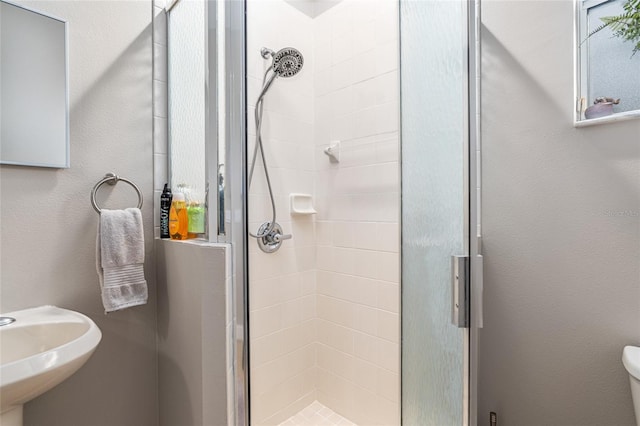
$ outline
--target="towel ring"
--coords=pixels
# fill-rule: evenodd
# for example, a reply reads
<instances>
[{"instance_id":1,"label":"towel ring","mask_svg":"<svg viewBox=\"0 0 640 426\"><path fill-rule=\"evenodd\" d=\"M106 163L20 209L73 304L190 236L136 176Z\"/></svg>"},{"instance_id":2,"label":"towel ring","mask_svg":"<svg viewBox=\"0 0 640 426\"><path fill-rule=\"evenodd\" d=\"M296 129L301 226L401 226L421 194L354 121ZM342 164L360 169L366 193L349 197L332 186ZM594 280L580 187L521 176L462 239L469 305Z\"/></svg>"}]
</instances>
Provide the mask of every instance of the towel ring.
<instances>
[{"instance_id":1,"label":"towel ring","mask_svg":"<svg viewBox=\"0 0 640 426\"><path fill-rule=\"evenodd\" d=\"M137 208L141 209L143 204L143 196L141 191L138 186L131 181L127 179L123 178L112 173L107 173L104 178L97 183L93 188L91 194L91 199L92 205L95 211L100 214L101 210L98 205L96 199L96 193L100 186L106 183L113 186L119 181L122 181L129 184L136 190L139 200Z\"/></svg>"}]
</instances>

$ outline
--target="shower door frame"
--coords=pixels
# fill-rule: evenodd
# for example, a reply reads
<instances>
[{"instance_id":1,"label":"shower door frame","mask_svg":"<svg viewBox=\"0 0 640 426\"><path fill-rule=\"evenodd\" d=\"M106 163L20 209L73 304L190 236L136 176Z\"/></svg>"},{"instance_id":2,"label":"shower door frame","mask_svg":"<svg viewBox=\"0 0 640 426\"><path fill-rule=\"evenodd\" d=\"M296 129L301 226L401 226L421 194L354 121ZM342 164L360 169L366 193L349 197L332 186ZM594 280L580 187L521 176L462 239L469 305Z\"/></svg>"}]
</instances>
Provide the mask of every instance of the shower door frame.
<instances>
[{"instance_id":1,"label":"shower door frame","mask_svg":"<svg viewBox=\"0 0 640 426\"><path fill-rule=\"evenodd\" d=\"M224 39L217 43L218 55L225 62L223 68L225 72L223 89L219 91L219 96L224 96L224 109L217 114L225 121L224 140L218 142L226 144L226 170L227 187L224 192L228 207L226 215L231 228L224 238L232 245L231 257L233 288L233 321L234 347L229 349L233 359L233 388L234 418L236 426L247 426L251 424L249 404L250 389L249 372L249 318L248 295L249 288L248 255L248 202L247 179L247 123L246 119L247 101L246 78L247 73L246 60L246 0L207 0L212 3L222 3L221 7L224 18L217 21L224 24Z\"/></svg>"},{"instance_id":2,"label":"shower door frame","mask_svg":"<svg viewBox=\"0 0 640 426\"><path fill-rule=\"evenodd\" d=\"M470 295L468 326L464 328L463 339L463 406L462 421L464 426L476 426L478 422L478 359L479 329L483 327L483 267L481 221L481 95L481 0L460 0L463 4L464 10L462 19L465 20L467 29L463 62L466 71L465 90L467 95L463 119L466 126L464 155L461 159L466 165L465 175L463 179L465 187L464 212L466 253L462 253L469 258L469 285ZM398 27L401 34L403 27ZM396 0L401 3L406 0Z\"/></svg>"},{"instance_id":3,"label":"shower door frame","mask_svg":"<svg viewBox=\"0 0 640 426\"><path fill-rule=\"evenodd\" d=\"M223 20L218 17L217 22L226 24L224 30L217 33L209 24L209 49L216 48L218 60L225 62L217 70L225 69L224 88L218 88L218 109L223 104L225 111L218 111L218 120L224 123L224 130L219 135L218 143L224 143L226 147L226 159L220 159L231 166L226 169L227 188L225 192L229 229L225 235L219 235L218 239L231 243L233 287L233 329L235 345L229 350L234 360L233 365L234 418L236 426L249 426L251 422L249 403L250 391L249 368L249 303L248 240L247 143L246 36L246 0L222 0L223 5L216 10L225 14ZM480 87L480 0L464 0L467 6L467 30L468 126L468 178L469 248L471 284L471 309L466 370L464 426L477 426L478 367L477 358L479 337L478 332L482 325L482 296L483 282L481 236L481 200ZM215 0L208 0L209 4L216 4Z\"/></svg>"},{"instance_id":4,"label":"shower door frame","mask_svg":"<svg viewBox=\"0 0 640 426\"><path fill-rule=\"evenodd\" d=\"M481 161L481 0L468 0L467 11L467 67L468 89L468 128L469 208L469 219L470 295L470 316L469 339L468 368L468 395L466 399L468 406L468 420L470 426L476 426L478 422L478 376L479 372L478 359L479 331L483 326L483 275L482 232L481 228L482 218L481 204L482 190L481 176L482 172Z\"/></svg>"}]
</instances>

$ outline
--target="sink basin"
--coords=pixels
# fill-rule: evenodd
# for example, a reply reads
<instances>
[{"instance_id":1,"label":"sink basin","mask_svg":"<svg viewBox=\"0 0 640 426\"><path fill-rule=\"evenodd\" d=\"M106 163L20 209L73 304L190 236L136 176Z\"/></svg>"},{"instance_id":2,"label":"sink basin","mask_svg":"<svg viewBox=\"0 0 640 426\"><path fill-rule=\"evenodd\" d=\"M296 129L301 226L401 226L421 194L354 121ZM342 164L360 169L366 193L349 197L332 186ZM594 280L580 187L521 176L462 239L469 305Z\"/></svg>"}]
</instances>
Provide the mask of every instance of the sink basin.
<instances>
[{"instance_id":1,"label":"sink basin","mask_svg":"<svg viewBox=\"0 0 640 426\"><path fill-rule=\"evenodd\" d=\"M49 390L66 379L78 370L89 358L101 339L101 331L91 319L80 313L52 306L43 306L2 314L2 317L10 317L16 319L12 323L0 326L0 423L4 426L22 424L22 408L23 404Z\"/></svg>"}]
</instances>

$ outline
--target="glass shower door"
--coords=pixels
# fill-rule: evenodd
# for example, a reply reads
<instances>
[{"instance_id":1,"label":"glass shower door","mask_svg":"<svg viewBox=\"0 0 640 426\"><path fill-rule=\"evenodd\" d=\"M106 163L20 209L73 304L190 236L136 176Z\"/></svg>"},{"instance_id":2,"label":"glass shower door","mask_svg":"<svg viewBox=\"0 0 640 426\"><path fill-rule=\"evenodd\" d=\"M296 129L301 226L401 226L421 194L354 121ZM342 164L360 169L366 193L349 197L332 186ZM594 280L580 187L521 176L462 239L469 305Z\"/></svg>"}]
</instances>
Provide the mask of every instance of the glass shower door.
<instances>
[{"instance_id":1,"label":"glass shower door","mask_svg":"<svg viewBox=\"0 0 640 426\"><path fill-rule=\"evenodd\" d=\"M402 419L405 426L456 425L468 424L468 363L469 331L451 324L451 256L469 254L468 118L469 104L467 47L467 3L463 1L437 1L401 0L400 16L401 26L402 234Z\"/></svg>"}]
</instances>

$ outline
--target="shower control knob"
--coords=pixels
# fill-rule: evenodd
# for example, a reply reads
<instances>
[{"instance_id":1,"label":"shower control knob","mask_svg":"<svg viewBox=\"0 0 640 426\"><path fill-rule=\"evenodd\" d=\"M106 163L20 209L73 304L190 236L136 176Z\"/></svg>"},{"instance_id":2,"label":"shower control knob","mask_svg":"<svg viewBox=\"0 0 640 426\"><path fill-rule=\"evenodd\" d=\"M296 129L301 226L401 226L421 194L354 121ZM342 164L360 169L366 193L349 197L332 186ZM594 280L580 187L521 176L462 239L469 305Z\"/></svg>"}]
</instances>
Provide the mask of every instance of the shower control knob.
<instances>
[{"instance_id":1,"label":"shower control knob","mask_svg":"<svg viewBox=\"0 0 640 426\"><path fill-rule=\"evenodd\" d=\"M291 239L293 235L289 234L276 234L272 237L275 242L280 242L284 240Z\"/></svg>"},{"instance_id":2,"label":"shower control knob","mask_svg":"<svg viewBox=\"0 0 640 426\"><path fill-rule=\"evenodd\" d=\"M279 249L283 241L292 238L292 234L284 234L281 226L277 222L271 227L271 222L265 222L259 227L257 242L260 249L266 253L273 253ZM270 226L271 230L269 231Z\"/></svg>"}]
</instances>

